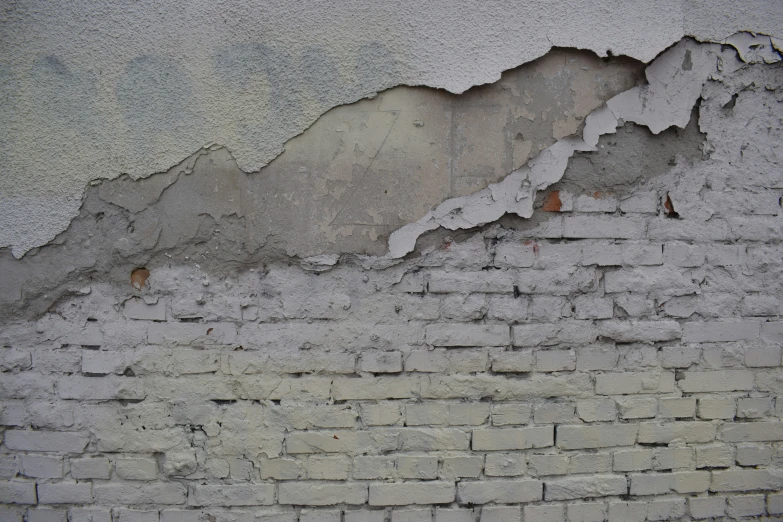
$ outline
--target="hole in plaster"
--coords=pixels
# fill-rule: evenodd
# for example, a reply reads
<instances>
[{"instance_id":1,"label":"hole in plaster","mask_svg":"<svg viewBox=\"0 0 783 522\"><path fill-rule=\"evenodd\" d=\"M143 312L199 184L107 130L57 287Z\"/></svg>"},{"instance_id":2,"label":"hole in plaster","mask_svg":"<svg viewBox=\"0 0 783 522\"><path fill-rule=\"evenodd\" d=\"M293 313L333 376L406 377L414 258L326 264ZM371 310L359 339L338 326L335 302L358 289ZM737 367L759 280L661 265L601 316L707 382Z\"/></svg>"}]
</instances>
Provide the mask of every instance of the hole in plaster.
<instances>
[{"instance_id":1,"label":"hole in plaster","mask_svg":"<svg viewBox=\"0 0 783 522\"><path fill-rule=\"evenodd\" d=\"M671 198L667 192L666 199L664 205L666 217L671 218L679 219L679 214L675 210Z\"/></svg>"},{"instance_id":2,"label":"hole in plaster","mask_svg":"<svg viewBox=\"0 0 783 522\"><path fill-rule=\"evenodd\" d=\"M736 104L736 101L739 95L738 93L734 93L731 97L731 98L727 103L722 106L722 109L727 112L733 111L734 108Z\"/></svg>"},{"instance_id":3,"label":"hole in plaster","mask_svg":"<svg viewBox=\"0 0 783 522\"><path fill-rule=\"evenodd\" d=\"M135 269L131 272L131 285L138 290L141 290L145 286L146 282L150 275L150 271L144 267L140 267Z\"/></svg>"}]
</instances>

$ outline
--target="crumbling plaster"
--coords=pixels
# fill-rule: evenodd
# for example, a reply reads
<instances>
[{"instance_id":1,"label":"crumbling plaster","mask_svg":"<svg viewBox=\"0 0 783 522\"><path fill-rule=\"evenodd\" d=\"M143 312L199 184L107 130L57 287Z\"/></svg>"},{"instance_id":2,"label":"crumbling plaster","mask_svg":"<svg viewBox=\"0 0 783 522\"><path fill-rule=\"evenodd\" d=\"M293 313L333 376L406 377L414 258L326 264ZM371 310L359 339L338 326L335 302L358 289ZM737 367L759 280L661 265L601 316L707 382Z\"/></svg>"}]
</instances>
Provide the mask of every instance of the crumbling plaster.
<instances>
[{"instance_id":1,"label":"crumbling plaster","mask_svg":"<svg viewBox=\"0 0 783 522\"><path fill-rule=\"evenodd\" d=\"M330 108L355 101L396 85L425 85L459 93L472 86L497 81L501 72L544 55L554 46L592 50L599 55L625 55L647 62L686 34L704 41L720 42L741 30L781 36L783 14L773 1L745 2L741 10L731 1L587 2L569 0L556 2L434 3L413 7L402 2L309 3L301 9L285 3L262 5L240 2L150 2L97 4L86 1L54 4L28 0L6 4L0 16L0 92L3 102L0 106L0 246L11 246L16 257L53 239L77 214L87 182L127 174L134 179L165 171L206 145L217 143L231 151L242 171L254 172L276 157L290 138L302 132Z\"/></svg>"}]
</instances>

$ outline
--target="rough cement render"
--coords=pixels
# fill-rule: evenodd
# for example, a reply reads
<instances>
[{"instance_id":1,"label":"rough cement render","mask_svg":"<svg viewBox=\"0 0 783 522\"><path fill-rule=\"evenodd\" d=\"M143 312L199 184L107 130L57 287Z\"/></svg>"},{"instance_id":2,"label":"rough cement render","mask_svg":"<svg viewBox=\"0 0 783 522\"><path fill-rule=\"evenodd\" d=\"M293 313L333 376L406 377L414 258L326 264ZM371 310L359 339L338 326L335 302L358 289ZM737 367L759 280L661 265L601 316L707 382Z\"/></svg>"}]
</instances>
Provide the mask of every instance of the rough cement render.
<instances>
[{"instance_id":1,"label":"rough cement render","mask_svg":"<svg viewBox=\"0 0 783 522\"><path fill-rule=\"evenodd\" d=\"M151 2L95 4L86 0L54 5L36 0L7 3L0 15L0 99L0 140L0 245L12 247L16 257L53 239L78 213L85 187L91 180L128 175L134 179L165 171L206 146L217 143L231 151L243 172L255 172L279 154L287 141L310 127L325 111L398 85L425 85L459 93L475 85L495 82L502 72L545 55L554 46L592 50L600 56L623 55L647 62L687 34L700 40L721 42L741 30L780 36L783 16L773 1L754 0L737 9L732 1L587 1L491 2L477 9L473 2L437 2L414 8L404 2L346 2L309 5L307 9L294 9L286 3L208 2Z\"/></svg>"}]
</instances>

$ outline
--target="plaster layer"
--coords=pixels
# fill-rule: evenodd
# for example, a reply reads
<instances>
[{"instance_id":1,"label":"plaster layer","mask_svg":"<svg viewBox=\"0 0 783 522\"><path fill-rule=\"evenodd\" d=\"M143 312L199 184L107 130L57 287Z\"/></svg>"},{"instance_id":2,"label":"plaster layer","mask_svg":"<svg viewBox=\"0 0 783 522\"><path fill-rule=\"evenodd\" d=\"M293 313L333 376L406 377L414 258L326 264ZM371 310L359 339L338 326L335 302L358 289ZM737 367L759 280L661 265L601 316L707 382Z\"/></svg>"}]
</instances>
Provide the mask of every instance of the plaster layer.
<instances>
[{"instance_id":1,"label":"plaster layer","mask_svg":"<svg viewBox=\"0 0 783 522\"><path fill-rule=\"evenodd\" d=\"M683 0L617 2L573 1L514 3L437 2L414 8L402 2L365 2L315 3L302 10L285 3L207 2L127 2L96 5L84 0L55 5L29 0L6 5L0 18L0 45L5 51L0 59L0 169L0 245L12 247L17 257L55 237L77 213L85 185L91 180L127 174L134 179L165 171L206 145L217 143L230 149L244 172L256 171L280 153L284 143L307 128L328 109L366 97L397 85L426 85L460 93L474 85L497 81L501 72L537 58L556 46L589 49L600 55L626 55L646 62L687 34L701 40L722 41L741 29L780 36L783 17L774 2L759 0L743 4L741 11L730 1L697 3Z\"/></svg>"}]
</instances>

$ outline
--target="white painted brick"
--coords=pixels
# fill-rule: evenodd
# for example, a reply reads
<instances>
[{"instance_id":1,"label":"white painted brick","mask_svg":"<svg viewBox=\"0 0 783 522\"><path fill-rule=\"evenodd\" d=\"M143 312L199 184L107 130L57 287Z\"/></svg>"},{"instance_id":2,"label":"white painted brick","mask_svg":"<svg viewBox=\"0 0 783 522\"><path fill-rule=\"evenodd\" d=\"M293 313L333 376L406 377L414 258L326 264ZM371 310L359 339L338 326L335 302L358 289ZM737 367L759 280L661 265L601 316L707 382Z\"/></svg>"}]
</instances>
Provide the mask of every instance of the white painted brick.
<instances>
[{"instance_id":1,"label":"white painted brick","mask_svg":"<svg viewBox=\"0 0 783 522\"><path fill-rule=\"evenodd\" d=\"M777 441L783 440L783 422L752 422L754 423L727 424L723 425L721 429L720 440L727 442L754 442Z\"/></svg>"},{"instance_id":2,"label":"white painted brick","mask_svg":"<svg viewBox=\"0 0 783 522\"><path fill-rule=\"evenodd\" d=\"M638 192L627 198L620 200L620 210L624 213L639 213L658 214L658 196L655 192L649 191L644 192Z\"/></svg>"},{"instance_id":3,"label":"white painted brick","mask_svg":"<svg viewBox=\"0 0 783 522\"><path fill-rule=\"evenodd\" d=\"M443 426L448 424L449 409L447 404L439 403L425 403L421 404L405 404L406 420L406 426Z\"/></svg>"},{"instance_id":4,"label":"white painted brick","mask_svg":"<svg viewBox=\"0 0 783 522\"><path fill-rule=\"evenodd\" d=\"M532 371L534 362L533 352L527 350L522 351L504 351L492 355L491 360L492 371L505 373L508 372L516 373L521 372L528 372Z\"/></svg>"},{"instance_id":5,"label":"white painted brick","mask_svg":"<svg viewBox=\"0 0 783 522\"><path fill-rule=\"evenodd\" d=\"M25 476L33 478L61 478L63 475L63 459L59 457L23 455L21 458L21 473Z\"/></svg>"},{"instance_id":6,"label":"white painted brick","mask_svg":"<svg viewBox=\"0 0 783 522\"><path fill-rule=\"evenodd\" d=\"M619 352L613 344L597 344L589 346L577 348L577 370L616 370L619 357Z\"/></svg>"},{"instance_id":7,"label":"white painted brick","mask_svg":"<svg viewBox=\"0 0 783 522\"><path fill-rule=\"evenodd\" d=\"M606 496L623 495L627 494L627 485L626 478L622 475L593 475L585 477L569 477L549 479L545 480L546 486L546 500L566 500Z\"/></svg>"},{"instance_id":8,"label":"white painted brick","mask_svg":"<svg viewBox=\"0 0 783 522\"><path fill-rule=\"evenodd\" d=\"M698 400L698 416L703 419L730 419L734 418L736 411L736 403L734 399L706 398L702 398Z\"/></svg>"},{"instance_id":9,"label":"white painted brick","mask_svg":"<svg viewBox=\"0 0 783 522\"><path fill-rule=\"evenodd\" d=\"M494 262L495 266L506 268L532 267L535 260L535 253L533 248L533 244L527 244L516 242L502 242L496 246Z\"/></svg>"},{"instance_id":10,"label":"white painted brick","mask_svg":"<svg viewBox=\"0 0 783 522\"><path fill-rule=\"evenodd\" d=\"M610 298L590 296L577 296L574 301L574 305L576 309L575 316L578 319L609 319L613 317L614 313L614 301Z\"/></svg>"},{"instance_id":11,"label":"white painted brick","mask_svg":"<svg viewBox=\"0 0 783 522\"><path fill-rule=\"evenodd\" d=\"M687 368L698 362L702 351L698 345L674 345L672 346L664 346L662 350L662 355L661 366L665 368Z\"/></svg>"},{"instance_id":12,"label":"white painted brick","mask_svg":"<svg viewBox=\"0 0 783 522\"><path fill-rule=\"evenodd\" d=\"M548 504L544 505L525 505L523 509L524 515L524 520L528 521L531 520L538 522L562 522L565 518L565 506L561 504Z\"/></svg>"},{"instance_id":13,"label":"white painted brick","mask_svg":"<svg viewBox=\"0 0 783 522\"><path fill-rule=\"evenodd\" d=\"M618 424L616 425L576 426L564 425L557 427L557 446L564 450L577 449L600 448L618 446L629 446L634 444L636 440L638 427L634 424Z\"/></svg>"},{"instance_id":14,"label":"white painted brick","mask_svg":"<svg viewBox=\"0 0 783 522\"><path fill-rule=\"evenodd\" d=\"M500 451L547 447L554 445L554 430L552 426L542 426L540 427L512 428L484 429L473 430L472 447L473 451Z\"/></svg>"},{"instance_id":15,"label":"white painted brick","mask_svg":"<svg viewBox=\"0 0 783 522\"><path fill-rule=\"evenodd\" d=\"M573 350L540 350L535 353L536 365L536 369L541 372L570 371L576 369L576 352Z\"/></svg>"},{"instance_id":16,"label":"white painted brick","mask_svg":"<svg viewBox=\"0 0 783 522\"><path fill-rule=\"evenodd\" d=\"M385 426L397 424L401 422L403 417L400 404L388 402L381 402L376 404L366 403L361 404L361 418L364 425L369 426Z\"/></svg>"},{"instance_id":17,"label":"white painted brick","mask_svg":"<svg viewBox=\"0 0 783 522\"><path fill-rule=\"evenodd\" d=\"M454 482L428 482L424 483L414 482L388 483L378 484L374 483L369 485L369 505L374 506L389 506L423 504L448 504L454 501L456 494L456 488Z\"/></svg>"},{"instance_id":18,"label":"white painted brick","mask_svg":"<svg viewBox=\"0 0 783 522\"><path fill-rule=\"evenodd\" d=\"M693 448L689 447L669 447L667 448L658 448L653 451L653 469L658 470L685 469L691 469L695 468L695 462Z\"/></svg>"},{"instance_id":19,"label":"white painted brick","mask_svg":"<svg viewBox=\"0 0 783 522\"><path fill-rule=\"evenodd\" d=\"M112 522L111 510L104 508L95 508L91 507L87 508L81 508L71 507L68 511L68 520L71 522ZM187 522L183 520L179 521L173 521L169 520L168 522Z\"/></svg>"},{"instance_id":20,"label":"white painted brick","mask_svg":"<svg viewBox=\"0 0 783 522\"><path fill-rule=\"evenodd\" d=\"M765 445L749 444L739 444L736 449L736 463L742 466L765 466L771 464L773 453L771 447ZM729 453L728 464L723 467L728 467L732 464L731 460L731 456Z\"/></svg>"},{"instance_id":21,"label":"white painted brick","mask_svg":"<svg viewBox=\"0 0 783 522\"><path fill-rule=\"evenodd\" d=\"M664 244L664 263L681 267L698 267L704 264L706 256L706 247L703 245L691 245L675 242Z\"/></svg>"},{"instance_id":22,"label":"white painted brick","mask_svg":"<svg viewBox=\"0 0 783 522\"><path fill-rule=\"evenodd\" d=\"M184 504L186 500L194 497L188 497L186 487L181 484L160 482L147 484L139 482L114 482L108 483L93 484L93 496L97 504L139 505L144 504L149 504L149 499L153 497L158 505L177 505Z\"/></svg>"},{"instance_id":23,"label":"white painted brick","mask_svg":"<svg viewBox=\"0 0 783 522\"><path fill-rule=\"evenodd\" d=\"M725 497L713 496L708 497L688 498L690 515L695 519L702 519L723 517L725 513L726 503Z\"/></svg>"},{"instance_id":24,"label":"white painted brick","mask_svg":"<svg viewBox=\"0 0 783 522\"><path fill-rule=\"evenodd\" d=\"M783 354L783 346L768 343L763 344L748 346L745 351L745 365L752 368L759 367L776 367L781 366L781 358Z\"/></svg>"},{"instance_id":25,"label":"white painted brick","mask_svg":"<svg viewBox=\"0 0 783 522\"><path fill-rule=\"evenodd\" d=\"M344 522L385 522L386 518L385 510L349 510L344 511Z\"/></svg>"},{"instance_id":26,"label":"white painted brick","mask_svg":"<svg viewBox=\"0 0 783 522\"><path fill-rule=\"evenodd\" d=\"M529 404L521 403L505 402L507 403L493 403L491 416L492 424L496 426L521 425L528 424L532 415L532 408Z\"/></svg>"},{"instance_id":27,"label":"white painted brick","mask_svg":"<svg viewBox=\"0 0 783 522\"><path fill-rule=\"evenodd\" d=\"M309 482L287 482L278 484L278 503L283 504L314 506L326 506L340 504L363 504L367 502L368 496L368 487L366 483L339 483L313 481Z\"/></svg>"},{"instance_id":28,"label":"white painted brick","mask_svg":"<svg viewBox=\"0 0 783 522\"><path fill-rule=\"evenodd\" d=\"M35 482L7 481L0 481L0 503L7 504L37 504L36 487Z\"/></svg>"},{"instance_id":29,"label":"white painted brick","mask_svg":"<svg viewBox=\"0 0 783 522\"><path fill-rule=\"evenodd\" d=\"M67 376L57 380L57 392L61 399L71 399L87 401L92 400L142 400L147 396L142 381L137 378L114 376L95 377Z\"/></svg>"},{"instance_id":30,"label":"white painted brick","mask_svg":"<svg viewBox=\"0 0 783 522\"><path fill-rule=\"evenodd\" d=\"M769 397L754 397L750 398L739 398L737 402L737 418L761 418L771 414L774 408L773 398Z\"/></svg>"},{"instance_id":31,"label":"white painted brick","mask_svg":"<svg viewBox=\"0 0 783 522\"><path fill-rule=\"evenodd\" d=\"M477 478L481 473L484 466L484 458L477 456L456 456L454 457L442 457L442 462L441 475L444 480L459 478Z\"/></svg>"},{"instance_id":32,"label":"white painted brick","mask_svg":"<svg viewBox=\"0 0 783 522\"><path fill-rule=\"evenodd\" d=\"M142 510L120 509L118 510L119 518L118 517L119 522L158 522L160 517L158 510Z\"/></svg>"},{"instance_id":33,"label":"white painted brick","mask_svg":"<svg viewBox=\"0 0 783 522\"><path fill-rule=\"evenodd\" d=\"M456 426L475 426L485 424L489 418L490 414L490 405L487 403L459 403L449 405L449 425Z\"/></svg>"},{"instance_id":34,"label":"white painted brick","mask_svg":"<svg viewBox=\"0 0 783 522\"><path fill-rule=\"evenodd\" d=\"M776 494L769 494L767 497L767 510L769 514L779 514L783 513L783 493Z\"/></svg>"},{"instance_id":35,"label":"white painted brick","mask_svg":"<svg viewBox=\"0 0 783 522\"><path fill-rule=\"evenodd\" d=\"M59 482L51 483L39 484L37 490L39 503L44 504L87 504L92 502L92 484L88 482Z\"/></svg>"},{"instance_id":36,"label":"white painted brick","mask_svg":"<svg viewBox=\"0 0 783 522\"><path fill-rule=\"evenodd\" d=\"M160 512L160 518L161 522L198 522L201 515L201 511L197 510L171 509L165 509ZM263 512L258 513L260 521L261 520L267 521L267 515L271 515L271 513ZM281 514L280 522L294 522L291 515L287 521ZM273 518L272 518L271 522L279 522Z\"/></svg>"},{"instance_id":37,"label":"white painted brick","mask_svg":"<svg viewBox=\"0 0 783 522\"><path fill-rule=\"evenodd\" d=\"M399 352L386 352L368 351L362 353L361 358L360 367L361 371L375 373L397 373L402 371L402 354Z\"/></svg>"},{"instance_id":38,"label":"white painted brick","mask_svg":"<svg viewBox=\"0 0 783 522\"><path fill-rule=\"evenodd\" d=\"M699 493L707 491L710 486L710 473L706 471L679 471L681 472L663 473L656 473L634 474L629 475L631 487L630 492L631 495L660 495L674 492L682 494L689 493Z\"/></svg>"},{"instance_id":39,"label":"white painted brick","mask_svg":"<svg viewBox=\"0 0 783 522\"><path fill-rule=\"evenodd\" d=\"M567 511L566 518L567 522L603 522L606 518L606 510L605 505L601 502L579 502L575 503L567 504Z\"/></svg>"},{"instance_id":40,"label":"white painted brick","mask_svg":"<svg viewBox=\"0 0 783 522\"><path fill-rule=\"evenodd\" d=\"M452 347L461 346L505 346L511 344L508 326L488 325L446 324L433 324L425 327L425 338L427 343L436 346Z\"/></svg>"},{"instance_id":41,"label":"white painted brick","mask_svg":"<svg viewBox=\"0 0 783 522\"><path fill-rule=\"evenodd\" d=\"M631 419L652 418L656 416L657 412L657 399L652 398L623 397L615 399L621 418L626 419Z\"/></svg>"},{"instance_id":42,"label":"white painted brick","mask_svg":"<svg viewBox=\"0 0 783 522\"><path fill-rule=\"evenodd\" d=\"M432 373L445 372L448 365L445 349L434 349L432 350L413 350L406 357L404 366L406 372L419 372Z\"/></svg>"},{"instance_id":43,"label":"white painted brick","mask_svg":"<svg viewBox=\"0 0 783 522\"><path fill-rule=\"evenodd\" d=\"M165 300L160 299L155 303L147 303L143 300L139 298L130 298L124 304L123 312L126 318L137 320L162 321L166 321L166 304Z\"/></svg>"},{"instance_id":44,"label":"white painted brick","mask_svg":"<svg viewBox=\"0 0 783 522\"><path fill-rule=\"evenodd\" d=\"M595 341L597 335L594 327L590 321L582 321L573 320L550 324L529 324L512 326L513 336L513 346L518 347L541 346L551 346L563 343L571 345L587 344Z\"/></svg>"},{"instance_id":45,"label":"white painted brick","mask_svg":"<svg viewBox=\"0 0 783 522\"><path fill-rule=\"evenodd\" d=\"M640 239L644 237L647 224L643 220L629 217L607 216L566 216L563 221L563 236L567 238L595 238L600 239L604 238L619 239Z\"/></svg>"},{"instance_id":46,"label":"white painted brick","mask_svg":"<svg viewBox=\"0 0 783 522\"><path fill-rule=\"evenodd\" d=\"M153 458L118 458L115 462L115 467L117 476L123 479L130 480L155 480L158 472L157 460Z\"/></svg>"},{"instance_id":47,"label":"white painted brick","mask_svg":"<svg viewBox=\"0 0 783 522\"><path fill-rule=\"evenodd\" d=\"M312 456L307 459L306 469L307 471L307 478L311 480L347 480L350 476L352 464L350 459L346 456Z\"/></svg>"},{"instance_id":48,"label":"white painted brick","mask_svg":"<svg viewBox=\"0 0 783 522\"><path fill-rule=\"evenodd\" d=\"M519 476L525 474L526 466L525 456L520 453L490 453L485 456L484 473L488 476Z\"/></svg>"},{"instance_id":49,"label":"white painted brick","mask_svg":"<svg viewBox=\"0 0 783 522\"><path fill-rule=\"evenodd\" d=\"M671 393L675 391L675 384L674 373L665 371L661 372L646 372L609 373L596 375L596 393L602 395L652 394L655 393Z\"/></svg>"},{"instance_id":50,"label":"white painted brick","mask_svg":"<svg viewBox=\"0 0 783 522\"><path fill-rule=\"evenodd\" d=\"M686 498L680 498L678 499L652 499L648 505L647 516L648 521L655 521L681 519L686 513Z\"/></svg>"},{"instance_id":51,"label":"white painted brick","mask_svg":"<svg viewBox=\"0 0 783 522\"><path fill-rule=\"evenodd\" d=\"M392 511L391 522L432 522L433 518L432 511L430 508L425 509L406 509L398 510L396 509Z\"/></svg>"},{"instance_id":52,"label":"white painted brick","mask_svg":"<svg viewBox=\"0 0 783 522\"><path fill-rule=\"evenodd\" d=\"M752 390L754 385L754 375L751 371L739 370L722 370L724 371L700 372L683 371L683 379L678 381L678 385L681 390L689 393L704 392L719 392Z\"/></svg>"},{"instance_id":53,"label":"white painted brick","mask_svg":"<svg viewBox=\"0 0 783 522\"><path fill-rule=\"evenodd\" d=\"M300 511L299 522L341 522L342 516L342 512L339 510L314 510L304 509Z\"/></svg>"},{"instance_id":54,"label":"white painted brick","mask_svg":"<svg viewBox=\"0 0 783 522\"><path fill-rule=\"evenodd\" d=\"M27 522L66 522L67 518L67 513L65 509L30 508L27 513Z\"/></svg>"},{"instance_id":55,"label":"white painted brick","mask_svg":"<svg viewBox=\"0 0 783 522\"><path fill-rule=\"evenodd\" d=\"M99 351L91 350L83 352L82 359L81 372L87 374L103 375L110 374L122 374L128 366L124 352L117 351Z\"/></svg>"},{"instance_id":56,"label":"white painted brick","mask_svg":"<svg viewBox=\"0 0 783 522\"><path fill-rule=\"evenodd\" d=\"M640 471L647 470L652 468L652 463L653 451L646 449L617 450L613 454L613 470L622 472L633 471Z\"/></svg>"},{"instance_id":57,"label":"white painted brick","mask_svg":"<svg viewBox=\"0 0 783 522\"><path fill-rule=\"evenodd\" d=\"M458 482L458 496L461 504L484 504L488 503L511 504L541 500L543 496L543 485L541 481L526 479L518 480L464 481Z\"/></svg>"},{"instance_id":58,"label":"white painted brick","mask_svg":"<svg viewBox=\"0 0 783 522\"><path fill-rule=\"evenodd\" d=\"M734 518L758 516L765 514L766 501L764 495L741 495L728 497L728 501L727 516Z\"/></svg>"},{"instance_id":59,"label":"white painted brick","mask_svg":"<svg viewBox=\"0 0 783 522\"><path fill-rule=\"evenodd\" d=\"M583 194L578 196L575 201L575 211L579 212L594 213L614 213L617 209L618 203L616 197L607 193L596 192L593 194Z\"/></svg>"},{"instance_id":60,"label":"white painted brick","mask_svg":"<svg viewBox=\"0 0 783 522\"><path fill-rule=\"evenodd\" d=\"M659 417L666 418L690 418L694 417L696 409L696 399L691 397L686 398L661 398L658 402L658 411Z\"/></svg>"},{"instance_id":61,"label":"white painted brick","mask_svg":"<svg viewBox=\"0 0 783 522\"><path fill-rule=\"evenodd\" d=\"M435 522L475 522L475 517L476 515L472 509L439 508L435 510Z\"/></svg>"},{"instance_id":62,"label":"white painted brick","mask_svg":"<svg viewBox=\"0 0 783 522\"><path fill-rule=\"evenodd\" d=\"M25 430L10 430L5 432L4 442L7 448L12 450L67 453L81 453L87 445L90 437L78 432L31 431Z\"/></svg>"},{"instance_id":63,"label":"white painted brick","mask_svg":"<svg viewBox=\"0 0 783 522\"><path fill-rule=\"evenodd\" d=\"M438 472L438 458L427 456L400 456L397 460L397 470L399 477L407 479L417 479L424 480L437 478Z\"/></svg>"},{"instance_id":64,"label":"white painted brick","mask_svg":"<svg viewBox=\"0 0 783 522\"><path fill-rule=\"evenodd\" d=\"M489 319L508 322L517 321L523 321L528 318L529 300L524 296L517 297L501 295L489 295L489 306L487 316Z\"/></svg>"},{"instance_id":65,"label":"white painted brick","mask_svg":"<svg viewBox=\"0 0 783 522\"><path fill-rule=\"evenodd\" d=\"M534 423L539 424L548 424L572 422L576 421L576 405L572 402L549 402L549 401L536 406L534 412Z\"/></svg>"},{"instance_id":66,"label":"white painted brick","mask_svg":"<svg viewBox=\"0 0 783 522\"><path fill-rule=\"evenodd\" d=\"M714 471L712 474L712 480L709 491L720 492L748 491L759 490L779 490L783 485L783 477L763 469L735 469L731 470Z\"/></svg>"},{"instance_id":67,"label":"white painted brick","mask_svg":"<svg viewBox=\"0 0 783 522\"><path fill-rule=\"evenodd\" d=\"M758 338L760 334L760 324L756 321L717 321L713 322L689 322L684 324L683 331L683 342L725 342L745 340L753 340Z\"/></svg>"},{"instance_id":68,"label":"white painted brick","mask_svg":"<svg viewBox=\"0 0 783 522\"><path fill-rule=\"evenodd\" d=\"M363 456L353 458L353 479L382 479L393 478L396 474L396 459L389 457Z\"/></svg>"},{"instance_id":69,"label":"white painted brick","mask_svg":"<svg viewBox=\"0 0 783 522\"><path fill-rule=\"evenodd\" d=\"M665 423L649 422L639 423L638 443L671 443L675 442L696 443L712 442L716 436L716 425L708 422L693 421L695 422L669 422Z\"/></svg>"},{"instance_id":70,"label":"white painted brick","mask_svg":"<svg viewBox=\"0 0 783 522\"><path fill-rule=\"evenodd\" d=\"M518 506L486 506L481 508L481 515L480 522L520 522L521 518L521 508Z\"/></svg>"},{"instance_id":71,"label":"white painted brick","mask_svg":"<svg viewBox=\"0 0 783 522\"><path fill-rule=\"evenodd\" d=\"M713 445L696 446L696 468L709 468L730 467L733 463L732 449L729 445L723 444L711 444Z\"/></svg>"},{"instance_id":72,"label":"white painted brick","mask_svg":"<svg viewBox=\"0 0 783 522\"><path fill-rule=\"evenodd\" d=\"M617 415L616 402L612 399L586 399L577 401L577 413L580 419L586 422L613 421Z\"/></svg>"},{"instance_id":73,"label":"white painted brick","mask_svg":"<svg viewBox=\"0 0 783 522\"><path fill-rule=\"evenodd\" d=\"M538 477L556 475L565 475L568 471L569 458L567 455L549 454L545 454L539 455L531 453L528 457L529 475Z\"/></svg>"}]
</instances>

